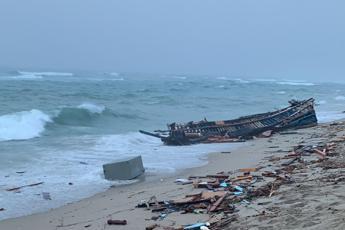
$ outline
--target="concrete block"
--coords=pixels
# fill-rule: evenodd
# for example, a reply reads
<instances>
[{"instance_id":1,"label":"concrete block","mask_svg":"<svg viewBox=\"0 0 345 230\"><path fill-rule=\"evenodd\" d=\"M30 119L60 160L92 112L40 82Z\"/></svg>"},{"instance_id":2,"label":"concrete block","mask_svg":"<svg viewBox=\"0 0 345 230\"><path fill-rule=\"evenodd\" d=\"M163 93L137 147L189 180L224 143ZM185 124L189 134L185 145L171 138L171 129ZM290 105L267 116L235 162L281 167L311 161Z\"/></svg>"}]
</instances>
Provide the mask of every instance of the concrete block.
<instances>
[{"instance_id":1,"label":"concrete block","mask_svg":"<svg viewBox=\"0 0 345 230\"><path fill-rule=\"evenodd\" d=\"M128 180L133 179L144 173L145 169L144 169L142 160L141 156L137 156L135 157L131 157L119 160L111 163L105 164L104 163L103 168L105 179L110 180Z\"/></svg>"}]
</instances>

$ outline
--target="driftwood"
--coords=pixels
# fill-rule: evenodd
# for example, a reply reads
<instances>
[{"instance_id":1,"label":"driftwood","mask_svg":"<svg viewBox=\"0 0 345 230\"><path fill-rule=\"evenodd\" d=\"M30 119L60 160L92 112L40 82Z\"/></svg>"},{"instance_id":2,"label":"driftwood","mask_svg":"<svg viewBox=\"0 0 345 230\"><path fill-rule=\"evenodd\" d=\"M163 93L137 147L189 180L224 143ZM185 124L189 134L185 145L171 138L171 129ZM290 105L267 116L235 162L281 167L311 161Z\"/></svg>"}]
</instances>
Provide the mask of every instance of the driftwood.
<instances>
[{"instance_id":1,"label":"driftwood","mask_svg":"<svg viewBox=\"0 0 345 230\"><path fill-rule=\"evenodd\" d=\"M21 186L8 189L5 190L7 191L16 191L22 188L29 187L37 186L42 184L45 182L38 182L40 183L35 183L27 185L25 185Z\"/></svg>"},{"instance_id":2,"label":"driftwood","mask_svg":"<svg viewBox=\"0 0 345 230\"><path fill-rule=\"evenodd\" d=\"M110 219L107 221L108 225L127 225L127 221L125 220L114 220Z\"/></svg>"}]
</instances>

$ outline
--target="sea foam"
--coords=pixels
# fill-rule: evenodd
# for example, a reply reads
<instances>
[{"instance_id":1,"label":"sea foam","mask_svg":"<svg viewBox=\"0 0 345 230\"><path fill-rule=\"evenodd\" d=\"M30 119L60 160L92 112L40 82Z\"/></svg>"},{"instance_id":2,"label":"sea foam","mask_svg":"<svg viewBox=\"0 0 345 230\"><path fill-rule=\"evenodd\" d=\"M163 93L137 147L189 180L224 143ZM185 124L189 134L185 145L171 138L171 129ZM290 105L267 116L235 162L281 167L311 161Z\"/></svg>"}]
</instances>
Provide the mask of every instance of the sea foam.
<instances>
[{"instance_id":1,"label":"sea foam","mask_svg":"<svg viewBox=\"0 0 345 230\"><path fill-rule=\"evenodd\" d=\"M29 139L40 136L40 135L45 129L46 123L51 122L50 116L46 114L39 110L34 109L29 111L24 111L0 116L0 141L17 140L24 140Z\"/></svg>"}]
</instances>

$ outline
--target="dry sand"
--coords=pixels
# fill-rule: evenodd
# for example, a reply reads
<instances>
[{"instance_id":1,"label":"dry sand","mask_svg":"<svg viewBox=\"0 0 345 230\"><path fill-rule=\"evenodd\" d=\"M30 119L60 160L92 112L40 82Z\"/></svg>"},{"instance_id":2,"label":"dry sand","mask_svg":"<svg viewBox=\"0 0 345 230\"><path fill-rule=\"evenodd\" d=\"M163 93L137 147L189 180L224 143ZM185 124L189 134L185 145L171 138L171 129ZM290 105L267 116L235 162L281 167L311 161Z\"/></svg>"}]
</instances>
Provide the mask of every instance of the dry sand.
<instances>
[{"instance_id":1,"label":"dry sand","mask_svg":"<svg viewBox=\"0 0 345 230\"><path fill-rule=\"evenodd\" d=\"M227 172L249 167L258 166L265 167L261 171L274 169L280 165L281 161L268 161L273 156L284 156L296 146L301 143L314 145L328 142L344 135L345 125L341 123L335 125L326 125L300 130L292 134L276 134L270 138L250 141L244 146L230 153L220 153L210 154L208 164L202 167L189 169L173 177L110 189L105 192L72 204L43 213L1 221L0 226L1 230L25 229L30 230L101 229L142 229L151 224L157 223L163 226L178 227L182 225L208 221L209 214L187 214L171 213L161 221L153 221L150 217L158 215L144 209L134 208L142 200L147 200L154 195L159 200L171 200L198 192L190 185L176 185L173 181L177 178L185 178L191 175L199 175L214 174L222 171ZM290 184L284 184L270 197L265 197L253 200L249 205L238 205L237 220L223 229L345 229L345 163L343 169L341 164L336 169L326 169L319 164L339 162L345 162L344 155L345 142L339 141L336 145L334 156L317 164L313 164L295 170L291 175L295 182ZM129 223L124 226L110 226L106 224L108 219L126 219ZM316 155L302 157L306 162L318 159Z\"/></svg>"}]
</instances>

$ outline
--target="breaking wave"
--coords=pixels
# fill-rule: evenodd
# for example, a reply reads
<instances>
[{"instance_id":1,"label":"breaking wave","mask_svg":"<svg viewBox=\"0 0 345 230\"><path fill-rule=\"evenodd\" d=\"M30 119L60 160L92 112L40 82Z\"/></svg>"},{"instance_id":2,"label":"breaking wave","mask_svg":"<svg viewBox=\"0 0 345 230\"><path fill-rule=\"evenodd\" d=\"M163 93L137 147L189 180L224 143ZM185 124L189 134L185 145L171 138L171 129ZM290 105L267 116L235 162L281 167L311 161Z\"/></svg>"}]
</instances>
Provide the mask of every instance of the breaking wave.
<instances>
[{"instance_id":1,"label":"breaking wave","mask_svg":"<svg viewBox=\"0 0 345 230\"><path fill-rule=\"evenodd\" d=\"M39 76L43 77L44 76L71 76L75 75L73 73L61 72L34 72L22 71L18 71L19 74L23 76Z\"/></svg>"},{"instance_id":2,"label":"breaking wave","mask_svg":"<svg viewBox=\"0 0 345 230\"><path fill-rule=\"evenodd\" d=\"M17 75L19 76L14 76L8 77L9 79L20 80L31 80L40 79L44 78L42 76L32 75Z\"/></svg>"},{"instance_id":3,"label":"breaking wave","mask_svg":"<svg viewBox=\"0 0 345 230\"><path fill-rule=\"evenodd\" d=\"M63 125L89 126L90 124L91 126L90 121L94 120L100 117L101 115L106 114L111 114L111 112L103 106L101 105L97 105L90 103L84 103L74 107L63 107L53 119L55 123Z\"/></svg>"},{"instance_id":4,"label":"breaking wave","mask_svg":"<svg viewBox=\"0 0 345 230\"><path fill-rule=\"evenodd\" d=\"M276 83L280 85L284 85L299 86L313 86L316 84L309 82L305 82L299 81L301 82L295 81L297 82L289 81L281 81Z\"/></svg>"},{"instance_id":5,"label":"breaking wave","mask_svg":"<svg viewBox=\"0 0 345 230\"><path fill-rule=\"evenodd\" d=\"M91 127L95 125L98 126L105 126L110 122L115 125L117 119L121 119L119 122L126 120L144 119L139 116L134 114L120 113L116 113L102 105L98 105L90 103L84 103L74 107L64 107L56 111L53 115L49 115L39 110L35 109L28 111L24 111L0 116L0 141L19 140L26 140L38 137L47 129L53 127L57 128L59 126L51 126L54 125L58 125L79 127ZM46 123L50 123L49 127Z\"/></svg>"},{"instance_id":6,"label":"breaking wave","mask_svg":"<svg viewBox=\"0 0 345 230\"><path fill-rule=\"evenodd\" d=\"M40 135L45 129L46 124L51 121L50 117L46 114L39 110L34 109L29 111L24 111L0 116L0 141L19 140L24 140L39 137Z\"/></svg>"},{"instance_id":7,"label":"breaking wave","mask_svg":"<svg viewBox=\"0 0 345 230\"><path fill-rule=\"evenodd\" d=\"M92 113L101 114L103 111L104 113L105 107L102 105L97 105L90 103L84 103L80 105L79 104L78 108L87 110Z\"/></svg>"},{"instance_id":8,"label":"breaking wave","mask_svg":"<svg viewBox=\"0 0 345 230\"><path fill-rule=\"evenodd\" d=\"M337 96L336 95L335 100L340 101L345 101L345 96Z\"/></svg>"},{"instance_id":9,"label":"breaking wave","mask_svg":"<svg viewBox=\"0 0 345 230\"><path fill-rule=\"evenodd\" d=\"M108 120L114 123L115 121L111 119L127 119L131 120L136 119L143 119L139 116L134 114L122 113L117 113L106 107L102 105L98 105L90 103L84 103L75 107L64 107L58 111L58 113L53 117L53 121L57 124L63 125L78 126L93 126L95 121L104 121Z\"/></svg>"}]
</instances>

